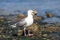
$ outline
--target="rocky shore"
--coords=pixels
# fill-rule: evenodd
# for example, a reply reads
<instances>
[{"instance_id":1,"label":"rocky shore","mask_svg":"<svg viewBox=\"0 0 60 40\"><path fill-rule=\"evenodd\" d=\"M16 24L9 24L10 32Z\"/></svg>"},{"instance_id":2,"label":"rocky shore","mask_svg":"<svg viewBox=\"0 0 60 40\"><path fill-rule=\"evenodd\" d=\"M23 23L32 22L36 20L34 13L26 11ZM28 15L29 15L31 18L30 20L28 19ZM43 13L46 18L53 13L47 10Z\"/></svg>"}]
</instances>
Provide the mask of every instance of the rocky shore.
<instances>
[{"instance_id":1,"label":"rocky shore","mask_svg":"<svg viewBox=\"0 0 60 40\"><path fill-rule=\"evenodd\" d=\"M20 27L12 28L10 26L11 23L12 25L14 20L15 22L14 23L27 16L24 15L22 14L18 15L16 18L12 19L8 19L8 20L3 17L0 17L0 40L60 40L60 23L56 22L58 23L51 24L47 23L42 23L41 20L45 19L41 16L35 16L37 17L33 19L36 20L34 22L31 26L26 29L27 30L26 33L29 29L30 31L33 35L32 36L28 36L28 33L26 37L24 35L23 30L23 26L21 29ZM54 16L50 16L53 14L48 14L47 13L48 17L52 17ZM13 22L10 22L11 21Z\"/></svg>"}]
</instances>

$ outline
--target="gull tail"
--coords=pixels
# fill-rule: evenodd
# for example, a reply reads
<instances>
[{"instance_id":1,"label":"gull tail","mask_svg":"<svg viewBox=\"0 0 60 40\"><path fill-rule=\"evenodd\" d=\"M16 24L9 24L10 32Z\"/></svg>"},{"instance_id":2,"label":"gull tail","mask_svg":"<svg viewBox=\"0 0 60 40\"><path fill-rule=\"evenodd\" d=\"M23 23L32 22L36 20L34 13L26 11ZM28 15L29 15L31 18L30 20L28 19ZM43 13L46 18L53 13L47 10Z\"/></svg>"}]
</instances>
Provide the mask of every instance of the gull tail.
<instances>
[{"instance_id":1,"label":"gull tail","mask_svg":"<svg viewBox=\"0 0 60 40\"><path fill-rule=\"evenodd\" d=\"M12 25L10 26L14 28L16 27L16 23Z\"/></svg>"}]
</instances>

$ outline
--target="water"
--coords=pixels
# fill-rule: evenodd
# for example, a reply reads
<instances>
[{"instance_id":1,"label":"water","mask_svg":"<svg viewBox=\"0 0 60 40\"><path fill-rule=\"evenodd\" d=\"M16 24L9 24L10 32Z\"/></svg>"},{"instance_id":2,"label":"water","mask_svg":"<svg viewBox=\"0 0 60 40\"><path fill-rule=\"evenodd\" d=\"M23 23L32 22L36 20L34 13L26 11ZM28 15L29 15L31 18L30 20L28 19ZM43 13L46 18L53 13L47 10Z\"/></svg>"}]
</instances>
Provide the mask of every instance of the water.
<instances>
[{"instance_id":1,"label":"water","mask_svg":"<svg viewBox=\"0 0 60 40\"><path fill-rule=\"evenodd\" d=\"M60 23L60 18L54 17L50 18L46 18L43 22L52 23Z\"/></svg>"},{"instance_id":2,"label":"water","mask_svg":"<svg viewBox=\"0 0 60 40\"><path fill-rule=\"evenodd\" d=\"M6 15L12 13L13 14L17 14L13 11L20 10L18 13L20 12L24 13L25 12L29 9L34 9L38 10L38 15L43 16L45 17L46 13L45 15L45 11L49 11L56 15L56 16L60 16L60 0L0 0L0 10L3 9L5 11L0 12L0 16L2 13L2 15ZM51 21L55 22L60 22L59 19L60 21L60 18L52 17L54 18L47 18L43 21L45 22L46 21L51 22Z\"/></svg>"}]
</instances>

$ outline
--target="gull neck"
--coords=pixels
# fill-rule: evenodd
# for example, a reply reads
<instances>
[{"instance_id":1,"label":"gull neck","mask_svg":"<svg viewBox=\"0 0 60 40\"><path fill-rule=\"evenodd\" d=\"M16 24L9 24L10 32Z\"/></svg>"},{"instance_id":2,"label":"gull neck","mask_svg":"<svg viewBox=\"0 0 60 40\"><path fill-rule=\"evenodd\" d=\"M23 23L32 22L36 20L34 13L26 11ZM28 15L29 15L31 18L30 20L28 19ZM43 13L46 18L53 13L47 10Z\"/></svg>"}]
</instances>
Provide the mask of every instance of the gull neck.
<instances>
[{"instance_id":1,"label":"gull neck","mask_svg":"<svg viewBox=\"0 0 60 40\"><path fill-rule=\"evenodd\" d=\"M30 13L29 12L27 17L33 18L33 15Z\"/></svg>"}]
</instances>

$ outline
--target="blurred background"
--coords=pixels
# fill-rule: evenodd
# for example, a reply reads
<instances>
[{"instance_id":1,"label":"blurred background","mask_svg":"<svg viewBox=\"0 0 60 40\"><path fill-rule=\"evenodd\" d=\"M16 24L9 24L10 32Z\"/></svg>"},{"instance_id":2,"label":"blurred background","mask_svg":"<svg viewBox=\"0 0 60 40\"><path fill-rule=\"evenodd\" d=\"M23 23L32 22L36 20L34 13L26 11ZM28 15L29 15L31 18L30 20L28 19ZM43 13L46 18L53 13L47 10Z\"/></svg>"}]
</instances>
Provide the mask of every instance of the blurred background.
<instances>
[{"instance_id":1,"label":"blurred background","mask_svg":"<svg viewBox=\"0 0 60 40\"><path fill-rule=\"evenodd\" d=\"M29 9L34 9L38 10L39 14L42 15L42 14L45 15L43 14L47 9L47 11L51 11L55 12L55 15L57 12L57 15L60 15L59 11L60 13L60 0L0 0L0 10L4 9L5 12L8 12L4 14L14 13L15 15L14 11L23 12L28 10ZM1 12L0 15L2 14Z\"/></svg>"},{"instance_id":2,"label":"blurred background","mask_svg":"<svg viewBox=\"0 0 60 40\"><path fill-rule=\"evenodd\" d=\"M7 15L12 14L16 14L16 15L21 13L26 14L27 12L27 10L32 9L36 9L38 12L39 17L40 16L44 16L46 18L46 12L53 14L54 14L55 17L51 18L47 19L49 18L45 19L44 22L48 20L48 22L53 22L51 21L52 19L55 23L56 20L56 22L60 22L59 19L60 21L60 0L0 0L0 15Z\"/></svg>"}]
</instances>

